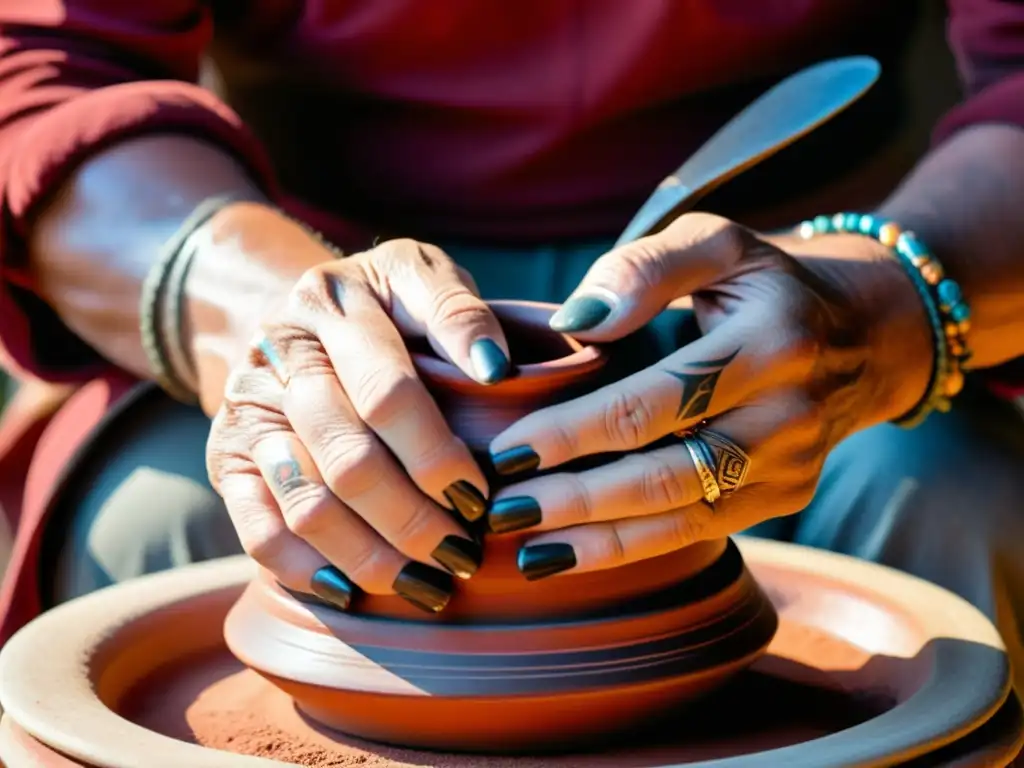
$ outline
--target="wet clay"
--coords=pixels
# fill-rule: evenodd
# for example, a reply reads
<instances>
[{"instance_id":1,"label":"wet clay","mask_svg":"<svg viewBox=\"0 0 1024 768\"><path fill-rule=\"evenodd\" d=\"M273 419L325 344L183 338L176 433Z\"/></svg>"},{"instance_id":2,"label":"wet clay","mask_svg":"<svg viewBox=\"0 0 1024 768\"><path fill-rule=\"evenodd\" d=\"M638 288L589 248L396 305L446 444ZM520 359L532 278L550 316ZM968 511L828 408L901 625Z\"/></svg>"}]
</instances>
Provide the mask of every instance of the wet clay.
<instances>
[{"instance_id":1,"label":"wet clay","mask_svg":"<svg viewBox=\"0 0 1024 768\"><path fill-rule=\"evenodd\" d=\"M619 743L600 753L529 757L514 757L444 754L377 745L324 729L301 715L285 693L221 652L176 665L142 682L120 709L135 722L174 738L233 753L274 759L312 768L640 768L739 755L796 744L841 730L868 720L892 703L880 699L868 700L756 672L745 673L695 711L668 713L664 721L630 743ZM849 667L857 667L864 659L864 651L812 627L790 627L796 641L809 644ZM786 659L765 659L768 668Z\"/></svg>"}]
</instances>

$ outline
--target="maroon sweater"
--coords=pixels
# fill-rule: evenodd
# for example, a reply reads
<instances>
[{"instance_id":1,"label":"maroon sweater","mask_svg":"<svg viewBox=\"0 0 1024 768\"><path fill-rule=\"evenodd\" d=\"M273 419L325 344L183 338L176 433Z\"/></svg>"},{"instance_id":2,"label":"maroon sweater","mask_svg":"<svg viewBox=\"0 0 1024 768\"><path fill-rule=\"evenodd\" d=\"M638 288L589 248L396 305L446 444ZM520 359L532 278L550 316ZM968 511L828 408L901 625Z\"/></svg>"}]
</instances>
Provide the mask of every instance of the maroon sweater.
<instances>
[{"instance_id":1,"label":"maroon sweater","mask_svg":"<svg viewBox=\"0 0 1024 768\"><path fill-rule=\"evenodd\" d=\"M654 184L759 88L800 66L838 53L865 52L894 29L899 3L887 0L465 0L280 0L0 0L0 335L6 356L16 368L55 380L79 379L97 372L85 352L34 295L24 262L25 223L34 206L81 159L114 140L157 130L196 133L239 155L267 185L363 225L431 238L518 242L611 235L621 227ZM950 43L960 62L968 98L938 126L936 141L973 122L1024 123L1024 3L1009 0L950 0ZM224 64L232 109L195 84L207 48Z\"/></svg>"}]
</instances>

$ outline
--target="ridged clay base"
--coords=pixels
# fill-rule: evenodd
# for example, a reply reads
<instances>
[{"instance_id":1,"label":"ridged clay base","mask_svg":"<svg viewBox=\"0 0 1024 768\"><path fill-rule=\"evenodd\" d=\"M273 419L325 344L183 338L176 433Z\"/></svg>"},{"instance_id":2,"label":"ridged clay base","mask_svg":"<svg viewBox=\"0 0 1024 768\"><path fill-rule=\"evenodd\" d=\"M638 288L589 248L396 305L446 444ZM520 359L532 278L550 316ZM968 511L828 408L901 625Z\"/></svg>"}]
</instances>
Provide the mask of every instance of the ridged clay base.
<instances>
[{"instance_id":1,"label":"ridged clay base","mask_svg":"<svg viewBox=\"0 0 1024 768\"><path fill-rule=\"evenodd\" d=\"M701 573L669 590L623 609L582 620L516 624L462 624L396 621L349 614L301 603L267 578L255 579L229 614L224 628L228 647L239 659L290 694L302 710L321 723L354 735L382 742L434 749L506 753L569 748L628 732L662 712L713 690L764 652L777 627L776 611L746 569L736 545L730 541L717 561ZM562 588L552 580L549 589Z\"/></svg>"}]
</instances>

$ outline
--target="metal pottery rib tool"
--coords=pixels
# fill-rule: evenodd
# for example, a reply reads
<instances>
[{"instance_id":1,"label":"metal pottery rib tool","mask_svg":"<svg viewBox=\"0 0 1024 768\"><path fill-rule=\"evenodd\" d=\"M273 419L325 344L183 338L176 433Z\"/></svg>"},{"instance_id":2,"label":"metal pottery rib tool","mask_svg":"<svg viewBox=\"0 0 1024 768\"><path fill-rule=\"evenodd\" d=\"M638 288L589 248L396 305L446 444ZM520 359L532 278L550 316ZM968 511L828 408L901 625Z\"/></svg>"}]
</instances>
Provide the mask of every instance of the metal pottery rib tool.
<instances>
[{"instance_id":1,"label":"metal pottery rib tool","mask_svg":"<svg viewBox=\"0 0 1024 768\"><path fill-rule=\"evenodd\" d=\"M655 233L695 205L698 200L722 184L771 156L832 118L860 98L878 79L881 67L874 58L857 56L831 60L809 67L780 82L754 101L713 135L672 174L663 180L636 214L617 241L618 245Z\"/></svg>"}]
</instances>

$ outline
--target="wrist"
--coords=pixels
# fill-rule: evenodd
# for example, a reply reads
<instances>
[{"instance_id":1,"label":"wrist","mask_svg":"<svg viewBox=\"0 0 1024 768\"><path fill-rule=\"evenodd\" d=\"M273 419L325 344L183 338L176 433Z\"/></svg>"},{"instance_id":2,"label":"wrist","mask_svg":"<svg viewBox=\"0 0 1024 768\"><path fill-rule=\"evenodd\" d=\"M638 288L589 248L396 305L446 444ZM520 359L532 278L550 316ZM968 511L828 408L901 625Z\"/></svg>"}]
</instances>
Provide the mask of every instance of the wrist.
<instances>
[{"instance_id":1,"label":"wrist","mask_svg":"<svg viewBox=\"0 0 1024 768\"><path fill-rule=\"evenodd\" d=\"M857 326L853 331L862 337L865 351L863 376L857 387L858 429L900 419L918 406L927 395L935 368L935 339L925 306L911 278L889 248L871 237L851 234L826 234L810 240L788 239L783 246L803 265L841 293Z\"/></svg>"},{"instance_id":2,"label":"wrist","mask_svg":"<svg viewBox=\"0 0 1024 768\"><path fill-rule=\"evenodd\" d=\"M195 369L199 399L205 412L212 414L219 408L228 374L245 356L253 338L266 318L280 315L284 310L292 287L307 270L335 257L303 227L272 207L258 203L238 202L225 207L191 235L189 243L198 249L185 286L182 341Z\"/></svg>"}]
</instances>

